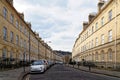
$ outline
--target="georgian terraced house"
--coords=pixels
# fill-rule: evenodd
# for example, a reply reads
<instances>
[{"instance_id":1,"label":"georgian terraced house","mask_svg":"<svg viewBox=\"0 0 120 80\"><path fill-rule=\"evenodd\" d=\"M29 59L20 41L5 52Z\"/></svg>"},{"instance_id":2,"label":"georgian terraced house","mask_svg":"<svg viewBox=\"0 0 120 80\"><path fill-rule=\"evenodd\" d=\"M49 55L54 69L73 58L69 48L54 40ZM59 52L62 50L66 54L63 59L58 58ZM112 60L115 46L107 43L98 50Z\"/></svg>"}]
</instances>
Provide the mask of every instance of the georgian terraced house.
<instances>
[{"instance_id":1,"label":"georgian terraced house","mask_svg":"<svg viewBox=\"0 0 120 80\"><path fill-rule=\"evenodd\" d=\"M96 13L90 13L88 17L88 22L83 22L83 29L81 33L79 35L75 42L72 52L72 59L76 61L81 61L83 60L93 62L98 66L103 67L109 68L107 67L116 68L120 68L120 0L109 0L105 1L103 0L99 0L98 7L98 12Z\"/></svg>"},{"instance_id":2,"label":"georgian terraced house","mask_svg":"<svg viewBox=\"0 0 120 80\"><path fill-rule=\"evenodd\" d=\"M54 57L55 56L56 56L53 52L51 47L46 43L39 37L39 34L38 34L31 29L31 25L30 23L25 21L24 19L24 15L23 13L19 13L14 7L13 4L13 0L0 0L0 61L6 59L15 60L17 62L22 61L24 58L26 61L33 60L42 59L46 59L55 60Z\"/></svg>"}]
</instances>

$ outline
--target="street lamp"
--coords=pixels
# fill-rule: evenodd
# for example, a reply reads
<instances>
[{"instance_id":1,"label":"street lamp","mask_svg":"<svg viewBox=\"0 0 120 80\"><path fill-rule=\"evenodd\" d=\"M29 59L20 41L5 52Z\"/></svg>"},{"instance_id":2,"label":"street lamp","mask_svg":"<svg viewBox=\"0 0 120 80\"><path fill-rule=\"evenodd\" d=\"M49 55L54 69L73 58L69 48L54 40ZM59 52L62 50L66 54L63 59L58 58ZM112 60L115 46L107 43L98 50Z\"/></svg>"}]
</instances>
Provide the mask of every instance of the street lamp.
<instances>
[{"instance_id":1,"label":"street lamp","mask_svg":"<svg viewBox=\"0 0 120 80\"><path fill-rule=\"evenodd\" d=\"M116 66L114 66L116 70L117 66L117 0L115 0L115 64L114 65Z\"/></svg>"},{"instance_id":2,"label":"street lamp","mask_svg":"<svg viewBox=\"0 0 120 80\"><path fill-rule=\"evenodd\" d=\"M23 54L23 72L25 72L25 51Z\"/></svg>"}]
</instances>

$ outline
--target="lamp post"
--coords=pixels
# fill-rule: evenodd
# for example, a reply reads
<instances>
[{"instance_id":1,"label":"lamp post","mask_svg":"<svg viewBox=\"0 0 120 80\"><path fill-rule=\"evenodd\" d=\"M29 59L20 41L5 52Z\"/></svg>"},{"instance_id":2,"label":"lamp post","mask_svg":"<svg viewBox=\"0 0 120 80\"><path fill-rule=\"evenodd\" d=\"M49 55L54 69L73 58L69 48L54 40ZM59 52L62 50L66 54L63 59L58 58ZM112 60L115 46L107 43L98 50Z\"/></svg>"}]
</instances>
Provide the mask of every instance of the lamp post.
<instances>
[{"instance_id":1,"label":"lamp post","mask_svg":"<svg viewBox=\"0 0 120 80\"><path fill-rule=\"evenodd\" d=\"M45 58L46 60L46 43L44 43L44 48Z\"/></svg>"},{"instance_id":2,"label":"lamp post","mask_svg":"<svg viewBox=\"0 0 120 80\"><path fill-rule=\"evenodd\" d=\"M115 70L117 66L117 64L116 66L117 62L117 0L113 0L115 1Z\"/></svg>"},{"instance_id":3,"label":"lamp post","mask_svg":"<svg viewBox=\"0 0 120 80\"><path fill-rule=\"evenodd\" d=\"M30 29L29 32L29 63L31 62L30 55L31 57L30 48L31 50L30 38Z\"/></svg>"},{"instance_id":4,"label":"lamp post","mask_svg":"<svg viewBox=\"0 0 120 80\"><path fill-rule=\"evenodd\" d=\"M39 52L39 43L40 41L38 39L38 60L40 59L39 55L40 57Z\"/></svg>"},{"instance_id":5,"label":"lamp post","mask_svg":"<svg viewBox=\"0 0 120 80\"><path fill-rule=\"evenodd\" d=\"M23 72L25 72L25 51L23 54Z\"/></svg>"}]
</instances>

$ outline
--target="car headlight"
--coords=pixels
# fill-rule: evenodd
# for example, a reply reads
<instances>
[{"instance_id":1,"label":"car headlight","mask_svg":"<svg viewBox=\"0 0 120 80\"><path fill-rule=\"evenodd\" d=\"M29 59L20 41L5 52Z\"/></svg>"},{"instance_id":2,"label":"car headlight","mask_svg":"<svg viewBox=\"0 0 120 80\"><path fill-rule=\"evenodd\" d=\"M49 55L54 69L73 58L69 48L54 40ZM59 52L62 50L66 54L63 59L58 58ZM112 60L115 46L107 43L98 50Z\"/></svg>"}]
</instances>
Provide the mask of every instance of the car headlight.
<instances>
[{"instance_id":1,"label":"car headlight","mask_svg":"<svg viewBox=\"0 0 120 80\"><path fill-rule=\"evenodd\" d=\"M40 67L41 70L44 68Z\"/></svg>"}]
</instances>

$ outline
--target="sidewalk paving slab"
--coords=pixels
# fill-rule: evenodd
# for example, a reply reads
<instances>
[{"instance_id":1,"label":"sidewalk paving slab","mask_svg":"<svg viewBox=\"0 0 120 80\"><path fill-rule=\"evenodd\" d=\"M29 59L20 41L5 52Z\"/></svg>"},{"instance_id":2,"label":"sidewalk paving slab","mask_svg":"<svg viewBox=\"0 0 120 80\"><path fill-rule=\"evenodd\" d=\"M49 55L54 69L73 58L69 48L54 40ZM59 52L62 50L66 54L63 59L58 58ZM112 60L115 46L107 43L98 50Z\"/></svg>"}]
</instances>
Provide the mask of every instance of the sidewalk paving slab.
<instances>
[{"instance_id":1,"label":"sidewalk paving slab","mask_svg":"<svg viewBox=\"0 0 120 80\"><path fill-rule=\"evenodd\" d=\"M12 70L4 71L0 72L0 80L21 80L24 75L28 73L29 73L29 67L26 67L25 70L25 72L22 71L24 71L23 68L14 69Z\"/></svg>"},{"instance_id":2,"label":"sidewalk paving slab","mask_svg":"<svg viewBox=\"0 0 120 80\"><path fill-rule=\"evenodd\" d=\"M93 73L106 75L114 77L116 77L120 78L120 72L116 71L104 70L95 68L91 68L90 72L88 67L80 66L79 67L76 65L74 65L74 68L84 71ZM73 67L73 65L68 65L71 67Z\"/></svg>"}]
</instances>

